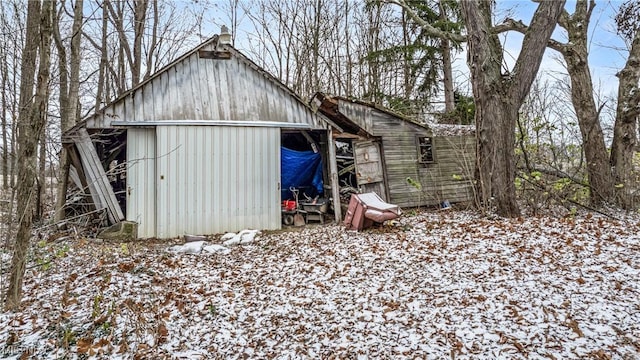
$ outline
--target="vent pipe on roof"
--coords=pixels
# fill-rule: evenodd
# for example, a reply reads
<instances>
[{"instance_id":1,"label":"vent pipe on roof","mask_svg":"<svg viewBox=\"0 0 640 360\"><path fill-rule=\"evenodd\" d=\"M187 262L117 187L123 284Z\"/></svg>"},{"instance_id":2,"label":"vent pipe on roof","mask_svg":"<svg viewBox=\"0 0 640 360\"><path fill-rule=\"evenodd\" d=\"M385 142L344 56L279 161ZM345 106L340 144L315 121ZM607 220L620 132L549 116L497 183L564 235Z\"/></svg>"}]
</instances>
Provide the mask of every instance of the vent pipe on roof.
<instances>
[{"instance_id":1,"label":"vent pipe on roof","mask_svg":"<svg viewBox=\"0 0 640 360\"><path fill-rule=\"evenodd\" d=\"M221 27L221 32L218 38L218 47L223 47L228 45L232 45L232 36L229 32L227 26L223 25Z\"/></svg>"}]
</instances>

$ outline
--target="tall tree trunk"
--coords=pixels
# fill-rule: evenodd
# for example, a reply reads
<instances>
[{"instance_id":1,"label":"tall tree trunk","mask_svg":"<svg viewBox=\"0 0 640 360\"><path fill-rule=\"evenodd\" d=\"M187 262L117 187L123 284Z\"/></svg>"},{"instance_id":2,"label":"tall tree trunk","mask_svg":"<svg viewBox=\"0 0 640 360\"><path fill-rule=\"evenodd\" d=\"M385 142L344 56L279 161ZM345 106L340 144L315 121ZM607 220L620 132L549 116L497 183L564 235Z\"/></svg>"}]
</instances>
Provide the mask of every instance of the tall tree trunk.
<instances>
[{"instance_id":1,"label":"tall tree trunk","mask_svg":"<svg viewBox=\"0 0 640 360\"><path fill-rule=\"evenodd\" d=\"M126 53L125 49L129 49L121 43L121 44L118 48L118 67L117 76L115 80L117 85L116 96L119 96L125 92L127 88L126 82L127 76L127 70L125 62L125 53Z\"/></svg>"},{"instance_id":2,"label":"tall tree trunk","mask_svg":"<svg viewBox=\"0 0 640 360\"><path fill-rule=\"evenodd\" d=\"M151 76L155 69L153 65L153 61L156 50L158 39L157 32L160 19L159 20L158 1L156 0L152 0L153 16L153 22L151 23L152 31L150 43L146 59L146 70L142 80L148 79ZM233 31L232 35L236 35Z\"/></svg>"},{"instance_id":3,"label":"tall tree trunk","mask_svg":"<svg viewBox=\"0 0 640 360\"><path fill-rule=\"evenodd\" d=\"M351 40L350 33L350 24L349 26L350 12L349 1L345 1L344 4L345 17L344 34L346 40L345 43L345 54L346 62L338 62L341 63L345 63L345 70L346 76L345 85L342 92L337 93L342 93L347 96L352 96L354 91L353 90L352 82L353 66L352 53L350 44Z\"/></svg>"},{"instance_id":4,"label":"tall tree trunk","mask_svg":"<svg viewBox=\"0 0 640 360\"><path fill-rule=\"evenodd\" d=\"M17 94L21 94L19 89L22 85L22 79L16 72L12 72L12 88L13 100L11 103L11 116L12 120L11 142L12 146L10 156L10 174L9 178L10 186L13 189L10 207L14 206L14 200L17 177L16 175L17 167L17 136L18 120L20 111L20 99ZM13 59L24 59L24 55L20 51L21 46L25 43L26 32L26 27L19 26L20 30L13 42ZM14 21L19 24L28 23L19 15L18 4L16 1L14 4ZM29 89L33 90L33 80L34 74L30 74L31 88ZM11 223L9 226L9 233L11 233L11 227L15 224ZM13 209L9 212L13 214ZM14 62L14 66L18 65Z\"/></svg>"},{"instance_id":5,"label":"tall tree trunk","mask_svg":"<svg viewBox=\"0 0 640 360\"><path fill-rule=\"evenodd\" d=\"M453 80L452 60L451 55L451 50L450 41L446 39L441 39L441 46L443 66L443 78L444 90L445 112L450 112L454 111L455 107L455 102Z\"/></svg>"},{"instance_id":6,"label":"tall tree trunk","mask_svg":"<svg viewBox=\"0 0 640 360\"><path fill-rule=\"evenodd\" d=\"M371 53L379 50L380 48L379 44L380 42L379 36L381 19L381 8L380 3L376 5L372 5L367 11L369 16L369 24L368 43L365 47L367 48L367 53ZM376 104L381 104L380 93L381 82L378 64L372 58L368 62L368 83L367 96L366 100L370 101Z\"/></svg>"},{"instance_id":7,"label":"tall tree trunk","mask_svg":"<svg viewBox=\"0 0 640 360\"><path fill-rule=\"evenodd\" d=\"M8 53L7 49L3 48L0 54L0 76L2 77L1 88L1 103L2 111L1 115L2 129L2 172L3 176L2 183L2 189L6 191L9 187L8 175L9 177L9 149L11 145L7 142L9 141L7 134L9 129L7 122L7 110L9 106L6 94L8 82L8 77L9 75L7 61ZM3 46L8 45L5 41Z\"/></svg>"},{"instance_id":8,"label":"tall tree trunk","mask_svg":"<svg viewBox=\"0 0 640 360\"><path fill-rule=\"evenodd\" d=\"M61 122L61 130L63 134L77 123L79 109L79 79L81 59L80 47L81 43L83 12L83 0L76 0L75 4L71 38L70 45L70 68L67 67L67 53L57 24L53 25L54 33L54 37L59 56L60 93L59 97ZM67 191L70 166L70 161L68 153L64 146L60 153L60 160L59 181L57 191L56 213L55 220L60 222L65 216L64 206L66 202L66 195Z\"/></svg>"},{"instance_id":9,"label":"tall tree trunk","mask_svg":"<svg viewBox=\"0 0 640 360\"><path fill-rule=\"evenodd\" d=\"M311 83L309 88L306 92L309 96L312 95L315 90L319 88L320 84L319 73L320 51L321 22L321 12L324 11L323 6L322 0L316 0L315 4L313 24L312 45L312 76L310 77Z\"/></svg>"},{"instance_id":10,"label":"tall tree trunk","mask_svg":"<svg viewBox=\"0 0 640 360\"><path fill-rule=\"evenodd\" d=\"M61 35L59 27L60 17L64 11L65 4L63 0L60 5L60 10L57 18L53 25L53 35L58 55L59 91L59 105L60 111L61 131L64 132L67 128L68 116L69 112L68 105L68 87L69 77L67 51ZM67 149L63 146L59 155L59 170L55 214L54 218L56 222L61 221L65 218L64 206L66 202L67 184L69 173L69 165Z\"/></svg>"},{"instance_id":11,"label":"tall tree trunk","mask_svg":"<svg viewBox=\"0 0 640 360\"><path fill-rule=\"evenodd\" d=\"M147 12L148 0L138 0L134 2L134 32L133 55L133 62L131 70L132 78L132 87L135 87L139 82L141 78L142 52L142 40L144 35L146 14Z\"/></svg>"},{"instance_id":12,"label":"tall tree trunk","mask_svg":"<svg viewBox=\"0 0 640 360\"><path fill-rule=\"evenodd\" d=\"M553 40L549 40L549 46L562 54L567 64L567 69L571 83L571 95L573 104L581 133L590 189L590 199L594 206L613 199L613 178L609 166L609 159L599 118L600 111L597 107L594 98L593 84L588 61L588 37L589 23L595 4L595 0L577 0L574 13L570 16L564 9L559 17L558 24L567 31L569 40L566 44ZM525 33L529 30L523 23L511 23L514 27L510 29Z\"/></svg>"},{"instance_id":13,"label":"tall tree trunk","mask_svg":"<svg viewBox=\"0 0 640 360\"><path fill-rule=\"evenodd\" d=\"M552 47L560 52L564 57L571 83L571 96L581 133L587 166L587 172L590 188L590 201L595 205L612 200L613 190L613 182L609 165L609 159L599 118L599 111L595 103L592 78L588 62L588 44L587 40L590 18L595 4L595 0L577 0L574 14L570 15L564 10L559 19L559 24L567 31L569 40L567 44L561 44L551 41Z\"/></svg>"},{"instance_id":14,"label":"tall tree trunk","mask_svg":"<svg viewBox=\"0 0 640 360\"><path fill-rule=\"evenodd\" d=\"M455 107L452 64L451 51L451 42L447 39L441 39L440 48L442 53L443 71L444 98L445 104L445 112L452 112ZM445 8L441 0L438 3L441 21L446 22L448 18Z\"/></svg>"},{"instance_id":15,"label":"tall tree trunk","mask_svg":"<svg viewBox=\"0 0 640 360\"><path fill-rule=\"evenodd\" d=\"M635 32L628 58L624 67L617 75L619 79L618 98L614 135L610 160L612 165L616 191L617 204L626 209L631 209L635 207L633 191L637 185L634 180L633 158L636 151L637 139L637 119L640 114L640 90L638 85L640 81L640 31Z\"/></svg>"},{"instance_id":16,"label":"tall tree trunk","mask_svg":"<svg viewBox=\"0 0 640 360\"><path fill-rule=\"evenodd\" d=\"M402 114L417 118L424 108L424 104L427 96L418 95L416 91L416 84L420 75L419 67L415 63L415 48L419 46L415 29L410 17L406 12L406 10L402 9L400 26L401 28L401 51L399 55L401 57L398 62L399 73L401 76L401 86L396 85L391 89L385 91L391 98L395 98L396 106L394 110Z\"/></svg>"},{"instance_id":17,"label":"tall tree trunk","mask_svg":"<svg viewBox=\"0 0 640 360\"><path fill-rule=\"evenodd\" d=\"M39 141L39 149L38 147L39 154L37 159L38 167L36 186L36 190L37 198L36 197L35 221L39 221L43 220L46 195L46 147L47 143L46 128L46 105L44 111L41 115L45 116L43 124L38 135Z\"/></svg>"},{"instance_id":18,"label":"tall tree trunk","mask_svg":"<svg viewBox=\"0 0 640 360\"><path fill-rule=\"evenodd\" d=\"M44 0L42 6L40 17L39 61L37 85L34 101L34 108L31 117L31 125L36 144L36 149L39 149L39 154L34 163L38 163L37 182L36 195L37 193L36 212L37 219L41 220L43 213L43 203L46 190L46 131L48 102L50 90L49 91L50 75L50 61L52 34L52 26L54 15L54 4L55 0Z\"/></svg>"},{"instance_id":19,"label":"tall tree trunk","mask_svg":"<svg viewBox=\"0 0 640 360\"><path fill-rule=\"evenodd\" d=\"M583 141L583 147L585 154L591 202L596 205L611 199L613 186L606 147L602 130L599 119L599 112L594 101L592 83L590 72L587 62L588 53L577 50L580 54L578 59L575 55L566 59L571 82L571 93Z\"/></svg>"},{"instance_id":20,"label":"tall tree trunk","mask_svg":"<svg viewBox=\"0 0 640 360\"><path fill-rule=\"evenodd\" d=\"M109 19L112 20L113 24L116 29L119 41L118 51L117 72L115 81L116 83L116 96L121 95L127 88L126 82L127 76L125 57L130 69L132 69L132 73L133 75L134 62L128 39L124 27L124 1L116 2L116 9L114 9L111 0L105 0L103 3L103 9L106 8L109 12Z\"/></svg>"},{"instance_id":21,"label":"tall tree trunk","mask_svg":"<svg viewBox=\"0 0 640 360\"><path fill-rule=\"evenodd\" d=\"M44 0L41 12L40 1L30 1L28 5L26 39L21 68L21 82L18 145L18 162L17 208L19 220L18 231L11 264L11 270L5 303L5 310L15 310L19 307L22 296L22 285L25 269L26 257L30 242L34 200L33 187L36 171L36 154L39 132L44 125L45 113L48 91L50 56L51 27L53 15L53 4L51 0ZM33 96L33 88L36 58L38 48L40 48L40 64L38 74L38 84L35 96Z\"/></svg>"},{"instance_id":22,"label":"tall tree trunk","mask_svg":"<svg viewBox=\"0 0 640 360\"><path fill-rule=\"evenodd\" d=\"M72 29L72 33L70 49L70 71L68 105L67 107L69 111L67 121L65 122L63 132L74 126L78 120L80 111L79 92L80 81L81 49L82 28L83 16L83 9L84 7L83 0L76 0L74 10L74 19Z\"/></svg>"},{"instance_id":23,"label":"tall tree trunk","mask_svg":"<svg viewBox=\"0 0 640 360\"><path fill-rule=\"evenodd\" d=\"M101 56L100 59L99 70L95 108L95 112L99 111L105 99L105 94L109 95L105 88L107 83L106 79L107 75L108 50L107 46L108 34L108 12L105 5L103 3L102 10L102 24L100 52Z\"/></svg>"},{"instance_id":24,"label":"tall tree trunk","mask_svg":"<svg viewBox=\"0 0 640 360\"><path fill-rule=\"evenodd\" d=\"M521 215L516 201L514 148L515 144L515 127L519 109L527 95L539 68L545 49L565 2L564 0L542 2L535 11L529 30L524 38L521 50L512 73L503 75L501 71L503 63L503 50L499 40L491 25L493 0L461 1L462 14L467 28L468 60L471 71L473 89L476 108L478 189L480 196L480 205L486 209L493 206L494 199L497 213L502 216L513 217Z\"/></svg>"},{"instance_id":25,"label":"tall tree trunk","mask_svg":"<svg viewBox=\"0 0 640 360\"><path fill-rule=\"evenodd\" d=\"M239 16L240 0L229 0L229 19L231 23L230 29L232 36L232 41L231 45L235 47L235 40L239 32L239 28L240 22Z\"/></svg>"}]
</instances>

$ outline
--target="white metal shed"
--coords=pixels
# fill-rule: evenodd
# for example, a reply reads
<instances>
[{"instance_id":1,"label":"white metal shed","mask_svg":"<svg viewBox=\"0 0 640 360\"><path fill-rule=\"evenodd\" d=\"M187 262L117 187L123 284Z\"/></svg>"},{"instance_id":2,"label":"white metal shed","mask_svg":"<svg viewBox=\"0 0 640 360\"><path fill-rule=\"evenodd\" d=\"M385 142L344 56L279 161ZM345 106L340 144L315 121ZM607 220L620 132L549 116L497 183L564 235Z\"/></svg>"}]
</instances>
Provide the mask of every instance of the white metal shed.
<instances>
[{"instance_id":1,"label":"white metal shed","mask_svg":"<svg viewBox=\"0 0 640 360\"><path fill-rule=\"evenodd\" d=\"M322 140L322 150L325 161L325 184L330 184L329 196L333 197L336 218L340 219L340 210L334 147L331 135L335 125L325 116L312 110L310 106L288 88L228 44L218 42L218 37L214 36L153 75L84 121L79 128L94 132L120 130L118 141L126 141L126 206L125 219L138 222L138 238L167 238L188 234L209 234L246 229L277 229L281 227L280 185L280 148L283 131L308 132Z\"/></svg>"},{"instance_id":2,"label":"white metal shed","mask_svg":"<svg viewBox=\"0 0 640 360\"><path fill-rule=\"evenodd\" d=\"M113 124L128 127L127 136L128 148L127 199L126 220L138 222L138 236L165 238L186 234L208 234L242 230L247 228L264 229L279 229L281 222L280 193L280 128L308 128L308 125L267 122L242 122L164 121L139 123L118 123Z\"/></svg>"}]
</instances>

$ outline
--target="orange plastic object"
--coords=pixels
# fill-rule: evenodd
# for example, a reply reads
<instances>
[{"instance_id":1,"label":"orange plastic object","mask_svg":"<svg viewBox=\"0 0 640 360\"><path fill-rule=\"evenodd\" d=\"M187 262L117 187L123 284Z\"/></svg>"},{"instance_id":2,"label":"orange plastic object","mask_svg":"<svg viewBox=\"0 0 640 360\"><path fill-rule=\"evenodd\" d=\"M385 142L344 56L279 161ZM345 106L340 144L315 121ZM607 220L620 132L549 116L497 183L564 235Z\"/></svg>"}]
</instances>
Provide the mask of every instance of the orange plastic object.
<instances>
[{"instance_id":1,"label":"orange plastic object","mask_svg":"<svg viewBox=\"0 0 640 360\"><path fill-rule=\"evenodd\" d=\"M282 210L287 211L292 211L296 209L296 201L294 200L286 200L282 201Z\"/></svg>"}]
</instances>

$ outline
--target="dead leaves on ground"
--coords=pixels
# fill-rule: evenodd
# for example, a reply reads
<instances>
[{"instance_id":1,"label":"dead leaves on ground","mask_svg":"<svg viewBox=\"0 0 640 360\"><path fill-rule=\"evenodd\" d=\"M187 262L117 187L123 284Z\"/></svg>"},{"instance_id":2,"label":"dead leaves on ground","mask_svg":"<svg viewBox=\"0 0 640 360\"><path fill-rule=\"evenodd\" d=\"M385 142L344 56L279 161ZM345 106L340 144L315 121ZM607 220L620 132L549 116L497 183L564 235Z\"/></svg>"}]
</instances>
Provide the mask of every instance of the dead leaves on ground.
<instances>
[{"instance_id":1,"label":"dead leaves on ground","mask_svg":"<svg viewBox=\"0 0 640 360\"><path fill-rule=\"evenodd\" d=\"M66 329L66 351L99 357L119 353L135 358L161 357L188 347L205 355L215 343L215 352L257 358L272 356L342 358L359 355L400 358L423 354L460 359L505 357L514 358L591 358L601 360L640 353L637 311L627 313L637 303L639 264L628 252L640 249L634 227L595 217L566 219L530 218L489 220L470 214L424 214L417 218L400 219L408 226L350 233L337 226L315 227L294 232L278 232L264 236L258 244L235 249L228 255L182 256L165 252L162 243L118 245L87 242L57 262L50 275L34 281L24 290L32 297L29 310L35 317L0 317L0 340L21 344L25 339L53 337L45 328ZM62 354L53 346L43 346L43 354ZM44 319L38 311L46 307L56 314ZM597 303L606 298L606 309L601 315ZM38 295L55 292L56 298ZM621 331L605 332L614 326Z\"/></svg>"}]
</instances>

